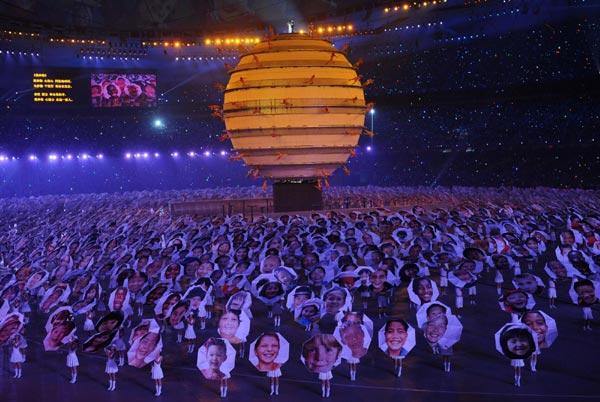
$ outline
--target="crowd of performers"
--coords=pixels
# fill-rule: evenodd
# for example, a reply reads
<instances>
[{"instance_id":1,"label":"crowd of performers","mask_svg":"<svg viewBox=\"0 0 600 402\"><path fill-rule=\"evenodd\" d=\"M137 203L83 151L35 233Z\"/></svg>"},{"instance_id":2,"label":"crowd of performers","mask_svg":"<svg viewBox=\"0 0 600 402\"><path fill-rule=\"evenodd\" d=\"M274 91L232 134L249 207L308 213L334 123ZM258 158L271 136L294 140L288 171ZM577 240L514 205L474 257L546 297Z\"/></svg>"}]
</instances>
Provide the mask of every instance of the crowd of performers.
<instances>
[{"instance_id":1,"label":"crowd of performers","mask_svg":"<svg viewBox=\"0 0 600 402\"><path fill-rule=\"evenodd\" d=\"M1 260L0 295L0 344L8 345L15 379L21 378L28 342L40 342L46 352L64 350L71 383L76 383L81 354L105 354L109 392L116 389L119 370L127 364L129 371L149 366L157 397L163 391L163 343L168 339L185 346L186 353L197 355L197 368L207 380L219 380L221 397L227 396L228 381L239 359L247 359L270 379L270 395L278 395L282 366L290 359L300 359L309 371L319 375L322 397L330 396L333 370L343 358L349 365L351 382L356 380L358 363L368 352L388 355L396 376L402 376L402 364L417 342L423 342L442 360L444 372L450 372L454 346L461 341L463 304L477 304L477 285L485 278L497 284L498 314L505 314L507 323L495 332L496 348L514 368L514 385L519 386L524 365L534 372L541 352L551 346L558 334L558 326L552 315L559 288L582 312L582 330L592 330L593 310L600 294L600 218L596 193L588 193L584 203L577 191L564 191L561 197L544 198L544 192L524 191L511 199L497 199L497 194L480 191L474 199L455 195L456 205L309 213L304 215L277 214L273 217L215 216L171 216L163 209L145 208L130 200L117 205L104 202L86 210L84 201L55 205L38 200L39 216L32 216L30 207L7 201L1 207L5 219L0 241ZM270 327L249 342L254 305L265 304ZM292 331L306 331L305 342L295 351L284 335ZM410 315L398 316L392 303L410 303ZM42 335L27 330L33 319L42 320ZM440 302L440 297L454 301L453 306ZM216 337L207 327L218 328Z\"/></svg>"}]
</instances>

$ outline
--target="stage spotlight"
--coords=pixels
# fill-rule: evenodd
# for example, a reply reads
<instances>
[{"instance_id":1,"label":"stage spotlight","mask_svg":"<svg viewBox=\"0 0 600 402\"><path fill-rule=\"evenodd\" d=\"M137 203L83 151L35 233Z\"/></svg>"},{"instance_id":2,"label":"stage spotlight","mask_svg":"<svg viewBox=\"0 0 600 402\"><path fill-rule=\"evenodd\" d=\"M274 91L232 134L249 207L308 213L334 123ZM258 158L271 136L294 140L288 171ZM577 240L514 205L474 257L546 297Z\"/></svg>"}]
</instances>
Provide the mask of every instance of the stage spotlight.
<instances>
[{"instance_id":1,"label":"stage spotlight","mask_svg":"<svg viewBox=\"0 0 600 402\"><path fill-rule=\"evenodd\" d=\"M162 120L158 119L155 119L154 122L154 127L158 128L162 128L163 127L163 123Z\"/></svg>"},{"instance_id":2,"label":"stage spotlight","mask_svg":"<svg viewBox=\"0 0 600 402\"><path fill-rule=\"evenodd\" d=\"M210 156L211 152L210 154L210 151L205 151L204 154L206 156Z\"/></svg>"},{"instance_id":3,"label":"stage spotlight","mask_svg":"<svg viewBox=\"0 0 600 402\"><path fill-rule=\"evenodd\" d=\"M50 159L48 160L55 161L58 159L58 158L56 154L50 154L48 158Z\"/></svg>"},{"instance_id":4,"label":"stage spotlight","mask_svg":"<svg viewBox=\"0 0 600 402\"><path fill-rule=\"evenodd\" d=\"M132 157L131 153L126 153L125 156L126 159L130 159Z\"/></svg>"},{"instance_id":5,"label":"stage spotlight","mask_svg":"<svg viewBox=\"0 0 600 402\"><path fill-rule=\"evenodd\" d=\"M175 158L177 158L179 156L178 152L174 152L170 154L172 155L171 156Z\"/></svg>"}]
</instances>

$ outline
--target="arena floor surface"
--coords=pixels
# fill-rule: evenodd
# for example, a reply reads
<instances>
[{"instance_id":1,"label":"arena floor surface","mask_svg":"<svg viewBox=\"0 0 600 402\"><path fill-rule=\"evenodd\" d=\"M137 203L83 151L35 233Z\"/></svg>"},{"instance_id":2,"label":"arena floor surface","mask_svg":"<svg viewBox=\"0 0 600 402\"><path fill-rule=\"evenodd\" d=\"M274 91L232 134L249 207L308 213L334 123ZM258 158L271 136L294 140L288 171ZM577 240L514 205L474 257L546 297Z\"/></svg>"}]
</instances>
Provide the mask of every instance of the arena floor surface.
<instances>
[{"instance_id":1,"label":"arena floor surface","mask_svg":"<svg viewBox=\"0 0 600 402\"><path fill-rule=\"evenodd\" d=\"M333 370L332 388L329 400L348 401L360 400L384 402L471 401L600 401L600 370L596 367L600 357L600 326L596 321L592 331L582 330L582 311L568 299L568 283L558 284L557 309L549 310L546 297L536 297L537 307L556 319L559 336L549 349L544 349L539 359L536 372L531 372L528 364L523 368L522 385L519 389L513 385L513 370L508 359L495 350L494 333L511 318L499 308L492 273L484 273L478 286L477 305L470 305L466 297L462 320L464 327L462 338L454 348L451 373L444 373L441 357L433 354L425 342L421 331L417 329L417 344L404 361L402 376L398 378L393 374L393 361L379 350L375 337L366 356L360 360L356 382L350 381L348 365L344 361ZM71 385L69 371L65 364L66 352L44 352L41 343L44 318L34 314L26 334L29 344L22 378L13 380L9 360L9 348L5 346L0 365L0 400L4 402L49 402L80 401L90 402L159 400L196 401L216 401L221 399L229 401L266 400L293 402L322 399L320 382L316 374L310 373L300 361L300 345L311 335L294 322L289 314L283 316L281 328L273 328L272 318L267 320L265 306L256 300L251 308L254 314L247 345L265 330L278 330L291 344L289 361L282 367L279 396L269 396L269 379L253 367L247 358L238 358L230 380L227 398L219 398L219 382L205 380L196 367L196 354L187 354L185 345L176 343L176 335L168 330L164 333L163 368L165 375L162 396L154 397L154 383L150 376L150 366L141 369L125 366L119 369L116 391L108 392L104 356L79 353L80 363L78 381ZM416 327L415 310L409 307L405 286L397 288L393 296L394 304L387 312L387 316L400 316ZM209 322L206 329L198 332L199 342L216 335L215 323ZM374 322L375 332L383 325L385 318L378 318L375 305L370 305L368 314ZM438 299L450 306L455 305L453 288Z\"/></svg>"}]
</instances>

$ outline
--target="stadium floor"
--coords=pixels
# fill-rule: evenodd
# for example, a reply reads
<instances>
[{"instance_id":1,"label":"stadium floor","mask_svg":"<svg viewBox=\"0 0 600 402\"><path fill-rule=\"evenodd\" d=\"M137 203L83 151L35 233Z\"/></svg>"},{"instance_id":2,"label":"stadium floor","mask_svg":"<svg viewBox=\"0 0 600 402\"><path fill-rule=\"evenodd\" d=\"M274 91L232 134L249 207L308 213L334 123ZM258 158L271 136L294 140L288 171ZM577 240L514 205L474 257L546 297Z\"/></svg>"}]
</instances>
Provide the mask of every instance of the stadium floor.
<instances>
[{"instance_id":1,"label":"stadium floor","mask_svg":"<svg viewBox=\"0 0 600 402\"><path fill-rule=\"evenodd\" d=\"M404 361L400 379L393 374L393 361L378 349L375 335L368 353L360 362L356 381L350 381L348 365L344 361L333 370L332 391L329 400L350 401L362 399L379 402L469 401L600 401L600 372L597 367L600 356L600 325L596 324L593 331L582 331L582 311L568 300L568 283L558 283L557 309L550 311L546 297L536 297L537 307L556 319L559 336L549 349L544 349L539 359L536 372L531 372L527 363L523 371L521 388L513 386L513 370L508 359L495 350L494 333L511 318L499 308L492 273L484 273L478 287L477 305L470 305L466 299L462 319L464 330L460 342L455 346L451 373L444 373L441 357L432 354L417 328L417 344ZM79 353L80 366L77 383L69 384L70 374L65 364L66 352L45 352L41 345L44 318L34 314L26 334L29 344L22 379L13 379L9 361L9 347L5 347L1 361L0 400L4 402L63 402L67 400L92 402L153 400L202 401L216 401L279 400L289 402L321 399L321 386L316 374L310 373L300 361L300 344L310 336L288 314L283 316L281 327L274 329L261 302L255 301L252 307L254 315L247 345L265 330L278 330L290 343L290 359L282 368L279 396L269 396L269 378L255 369L247 359L238 358L230 380L227 398L219 398L219 382L205 380L196 367L196 353L188 355L184 344L178 344L174 333L168 331L164 334L163 367L165 374L162 396L154 397L154 383L150 376L150 366L140 369L124 366L117 375L117 386L114 392L107 391L107 377L104 373L105 356ZM408 307L406 287L398 287L394 294L394 307L388 310L388 316L400 316L416 327L415 310ZM209 322L206 329L197 333L200 342L216 334L215 323ZM383 325L385 318L378 318L374 311L376 307L371 305L368 314L374 322L375 332ZM438 299L450 306L454 305L453 289L447 294Z\"/></svg>"}]
</instances>

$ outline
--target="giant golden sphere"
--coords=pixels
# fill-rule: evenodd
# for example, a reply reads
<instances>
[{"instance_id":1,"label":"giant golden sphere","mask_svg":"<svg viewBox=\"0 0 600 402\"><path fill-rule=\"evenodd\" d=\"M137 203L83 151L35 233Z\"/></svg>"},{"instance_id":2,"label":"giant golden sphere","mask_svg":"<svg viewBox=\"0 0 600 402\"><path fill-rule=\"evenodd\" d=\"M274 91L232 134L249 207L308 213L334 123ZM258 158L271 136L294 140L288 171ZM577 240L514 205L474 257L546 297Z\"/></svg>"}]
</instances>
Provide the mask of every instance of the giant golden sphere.
<instances>
[{"instance_id":1,"label":"giant golden sphere","mask_svg":"<svg viewBox=\"0 0 600 402\"><path fill-rule=\"evenodd\" d=\"M347 161L357 144L364 127L366 109L362 84L356 71L343 52L339 51L328 41L301 34L281 34L270 40L265 40L257 44L248 52L241 56L239 64L230 71L230 80L224 92L223 116L226 128L234 148L249 167L256 168L262 177L274 179L301 179L327 176Z\"/></svg>"}]
</instances>

